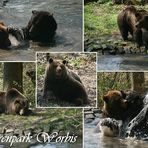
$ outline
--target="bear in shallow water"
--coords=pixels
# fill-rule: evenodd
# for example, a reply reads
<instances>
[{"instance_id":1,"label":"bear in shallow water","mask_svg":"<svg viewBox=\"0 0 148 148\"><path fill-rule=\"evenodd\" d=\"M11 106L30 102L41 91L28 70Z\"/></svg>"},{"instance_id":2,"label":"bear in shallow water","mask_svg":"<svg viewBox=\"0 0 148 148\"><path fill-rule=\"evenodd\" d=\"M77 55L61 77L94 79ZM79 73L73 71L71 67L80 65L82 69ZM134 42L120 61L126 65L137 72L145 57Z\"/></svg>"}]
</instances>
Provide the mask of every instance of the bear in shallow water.
<instances>
[{"instance_id":1,"label":"bear in shallow water","mask_svg":"<svg viewBox=\"0 0 148 148\"><path fill-rule=\"evenodd\" d=\"M47 100L47 93L49 92L55 96L55 97L60 99L61 100L67 100L67 101L75 103L77 105L83 105L88 103L88 97L84 86L81 81L79 76L75 73L67 68L66 63L67 65L67 61L64 60L63 62L54 61L51 57L50 59L46 69L45 75L44 86L43 98Z\"/></svg>"},{"instance_id":2,"label":"bear in shallow water","mask_svg":"<svg viewBox=\"0 0 148 148\"><path fill-rule=\"evenodd\" d=\"M25 33L27 38L30 40L41 42L51 42L55 34L57 28L57 24L53 16L54 15L46 11L38 11L34 10L33 12L32 10L32 16L27 26L24 30L26 33Z\"/></svg>"}]
</instances>

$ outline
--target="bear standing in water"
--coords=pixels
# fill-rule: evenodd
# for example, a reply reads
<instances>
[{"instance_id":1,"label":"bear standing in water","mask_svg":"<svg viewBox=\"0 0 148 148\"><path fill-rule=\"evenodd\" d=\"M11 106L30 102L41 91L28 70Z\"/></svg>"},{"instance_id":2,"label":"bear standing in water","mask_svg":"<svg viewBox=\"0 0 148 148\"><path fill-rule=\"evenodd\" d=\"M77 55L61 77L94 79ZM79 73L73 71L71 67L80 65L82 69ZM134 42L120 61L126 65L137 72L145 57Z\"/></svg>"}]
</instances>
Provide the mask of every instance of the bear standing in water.
<instances>
[{"instance_id":1,"label":"bear standing in water","mask_svg":"<svg viewBox=\"0 0 148 148\"><path fill-rule=\"evenodd\" d=\"M64 60L63 63L61 63L57 61L55 61L51 58L50 57L46 70L44 83L44 87L43 98L47 100L47 94L48 92L52 93L55 97L61 100L66 100L70 102L72 102L78 106L83 105L88 103L88 97L85 89L78 75L66 67L67 61Z\"/></svg>"},{"instance_id":2,"label":"bear standing in water","mask_svg":"<svg viewBox=\"0 0 148 148\"><path fill-rule=\"evenodd\" d=\"M22 42L24 40L31 40L37 42L45 43L49 43L52 42L54 36L57 28L57 24L52 14L46 11L41 11L33 10L32 12L32 16L28 23L26 27L21 28L21 29L17 27L9 26L8 29L9 34L10 34L15 37L18 41Z\"/></svg>"},{"instance_id":3,"label":"bear standing in water","mask_svg":"<svg viewBox=\"0 0 148 148\"><path fill-rule=\"evenodd\" d=\"M42 11L38 11L34 10L33 12L32 10L32 16L26 28L25 28L27 36L28 39L31 40L41 42L51 42L55 34L55 32L57 28L57 24L53 16L53 14L48 13L50 12Z\"/></svg>"}]
</instances>

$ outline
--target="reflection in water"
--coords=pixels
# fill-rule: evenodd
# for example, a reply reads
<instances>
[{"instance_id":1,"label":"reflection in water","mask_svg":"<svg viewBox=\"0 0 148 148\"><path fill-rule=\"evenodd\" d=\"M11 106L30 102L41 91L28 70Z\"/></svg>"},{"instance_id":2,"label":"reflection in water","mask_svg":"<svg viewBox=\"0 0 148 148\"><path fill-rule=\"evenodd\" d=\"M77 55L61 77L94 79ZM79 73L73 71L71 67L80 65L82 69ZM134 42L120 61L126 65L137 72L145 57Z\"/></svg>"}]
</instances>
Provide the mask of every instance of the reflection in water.
<instances>
[{"instance_id":1,"label":"reflection in water","mask_svg":"<svg viewBox=\"0 0 148 148\"><path fill-rule=\"evenodd\" d=\"M133 138L129 139L121 139L114 137L104 137L100 134L102 133L94 133L95 125L89 124L85 124L84 129L84 147L87 148L147 148L147 146L148 142L146 141L134 140Z\"/></svg>"},{"instance_id":2,"label":"reflection in water","mask_svg":"<svg viewBox=\"0 0 148 148\"><path fill-rule=\"evenodd\" d=\"M57 34L56 32L55 40L55 44L49 47L50 46L42 47L44 46L39 46L35 43L31 43L30 47L31 51L29 49L27 52L23 50L24 51L18 49L17 51L13 50L7 50L3 52L3 50L0 50L0 55L2 54L4 55L0 57L0 60L6 60L9 54L9 59L16 60L34 60L34 51L65 51L82 51L82 1L80 0L23 0L25 1L19 0L9 0L6 6L2 7L2 4L0 4L0 20L5 22L8 26L9 25L11 24L15 26L22 27L26 26L31 16L32 9L33 10L43 10L48 11L53 13L58 25Z\"/></svg>"},{"instance_id":3,"label":"reflection in water","mask_svg":"<svg viewBox=\"0 0 148 148\"><path fill-rule=\"evenodd\" d=\"M102 55L100 56L99 54L98 58L98 62L97 60L98 64L98 71L103 70L103 71L120 70L128 70L137 71L137 70L139 71L148 70L148 55Z\"/></svg>"}]
</instances>

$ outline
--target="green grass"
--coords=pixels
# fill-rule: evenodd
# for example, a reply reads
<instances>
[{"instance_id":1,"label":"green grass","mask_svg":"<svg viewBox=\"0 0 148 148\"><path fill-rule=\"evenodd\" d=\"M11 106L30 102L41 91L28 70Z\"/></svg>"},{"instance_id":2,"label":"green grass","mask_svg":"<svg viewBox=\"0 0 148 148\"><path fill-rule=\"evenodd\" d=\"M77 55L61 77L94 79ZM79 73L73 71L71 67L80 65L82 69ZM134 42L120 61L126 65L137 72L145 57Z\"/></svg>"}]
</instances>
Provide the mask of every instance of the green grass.
<instances>
[{"instance_id":1,"label":"green grass","mask_svg":"<svg viewBox=\"0 0 148 148\"><path fill-rule=\"evenodd\" d=\"M106 4L100 5L96 3L91 3L93 4L86 5L84 9L85 13L84 17L85 25L85 35L86 37L95 38L106 35L109 35L113 33L118 31L117 22L117 15L119 10L121 6L112 6L108 4Z\"/></svg>"}]
</instances>

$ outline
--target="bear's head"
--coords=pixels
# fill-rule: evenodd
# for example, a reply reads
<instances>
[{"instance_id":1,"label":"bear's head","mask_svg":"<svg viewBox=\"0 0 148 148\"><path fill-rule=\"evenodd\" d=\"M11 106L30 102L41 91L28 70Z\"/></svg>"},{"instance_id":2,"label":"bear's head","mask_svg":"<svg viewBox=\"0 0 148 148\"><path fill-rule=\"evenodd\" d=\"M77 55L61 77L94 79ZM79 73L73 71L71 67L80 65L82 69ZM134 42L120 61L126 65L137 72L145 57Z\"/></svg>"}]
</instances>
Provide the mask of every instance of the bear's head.
<instances>
[{"instance_id":1,"label":"bear's head","mask_svg":"<svg viewBox=\"0 0 148 148\"><path fill-rule=\"evenodd\" d=\"M137 22L136 27L139 28L143 28L147 30L148 32L148 14L146 15L145 15Z\"/></svg>"},{"instance_id":2,"label":"bear's head","mask_svg":"<svg viewBox=\"0 0 148 148\"><path fill-rule=\"evenodd\" d=\"M11 43L9 39L8 29L7 28L3 22L0 22L0 47L2 48L6 48L11 45Z\"/></svg>"},{"instance_id":3,"label":"bear's head","mask_svg":"<svg viewBox=\"0 0 148 148\"><path fill-rule=\"evenodd\" d=\"M14 114L22 115L26 115L28 111L28 101L18 97L19 98L16 98L13 104L13 111L16 113Z\"/></svg>"},{"instance_id":4,"label":"bear's head","mask_svg":"<svg viewBox=\"0 0 148 148\"><path fill-rule=\"evenodd\" d=\"M104 105L103 110L103 114L107 117L109 117L114 118L118 120L122 119L122 118L124 115L124 113L127 108L127 100L124 98L126 98L126 94L122 91L114 90L110 91L108 91L106 95L103 96Z\"/></svg>"},{"instance_id":5,"label":"bear's head","mask_svg":"<svg viewBox=\"0 0 148 148\"><path fill-rule=\"evenodd\" d=\"M54 61L51 57L49 60L49 64L47 68L48 68L48 74L51 80L58 80L62 81L66 79L67 77L67 71L66 67L67 61L65 60L62 61L64 62Z\"/></svg>"},{"instance_id":6,"label":"bear's head","mask_svg":"<svg viewBox=\"0 0 148 148\"><path fill-rule=\"evenodd\" d=\"M29 106L28 101L25 96L16 89L14 88L11 89L7 91L5 96L6 98L7 110L9 114L25 115L28 114Z\"/></svg>"},{"instance_id":7,"label":"bear's head","mask_svg":"<svg viewBox=\"0 0 148 148\"><path fill-rule=\"evenodd\" d=\"M44 42L48 42L51 41L54 35L57 28L57 24L53 16L53 14L48 13L50 12L43 11L39 11L33 10L32 12L32 16L29 22L27 27L28 33L28 38L34 41Z\"/></svg>"}]
</instances>

